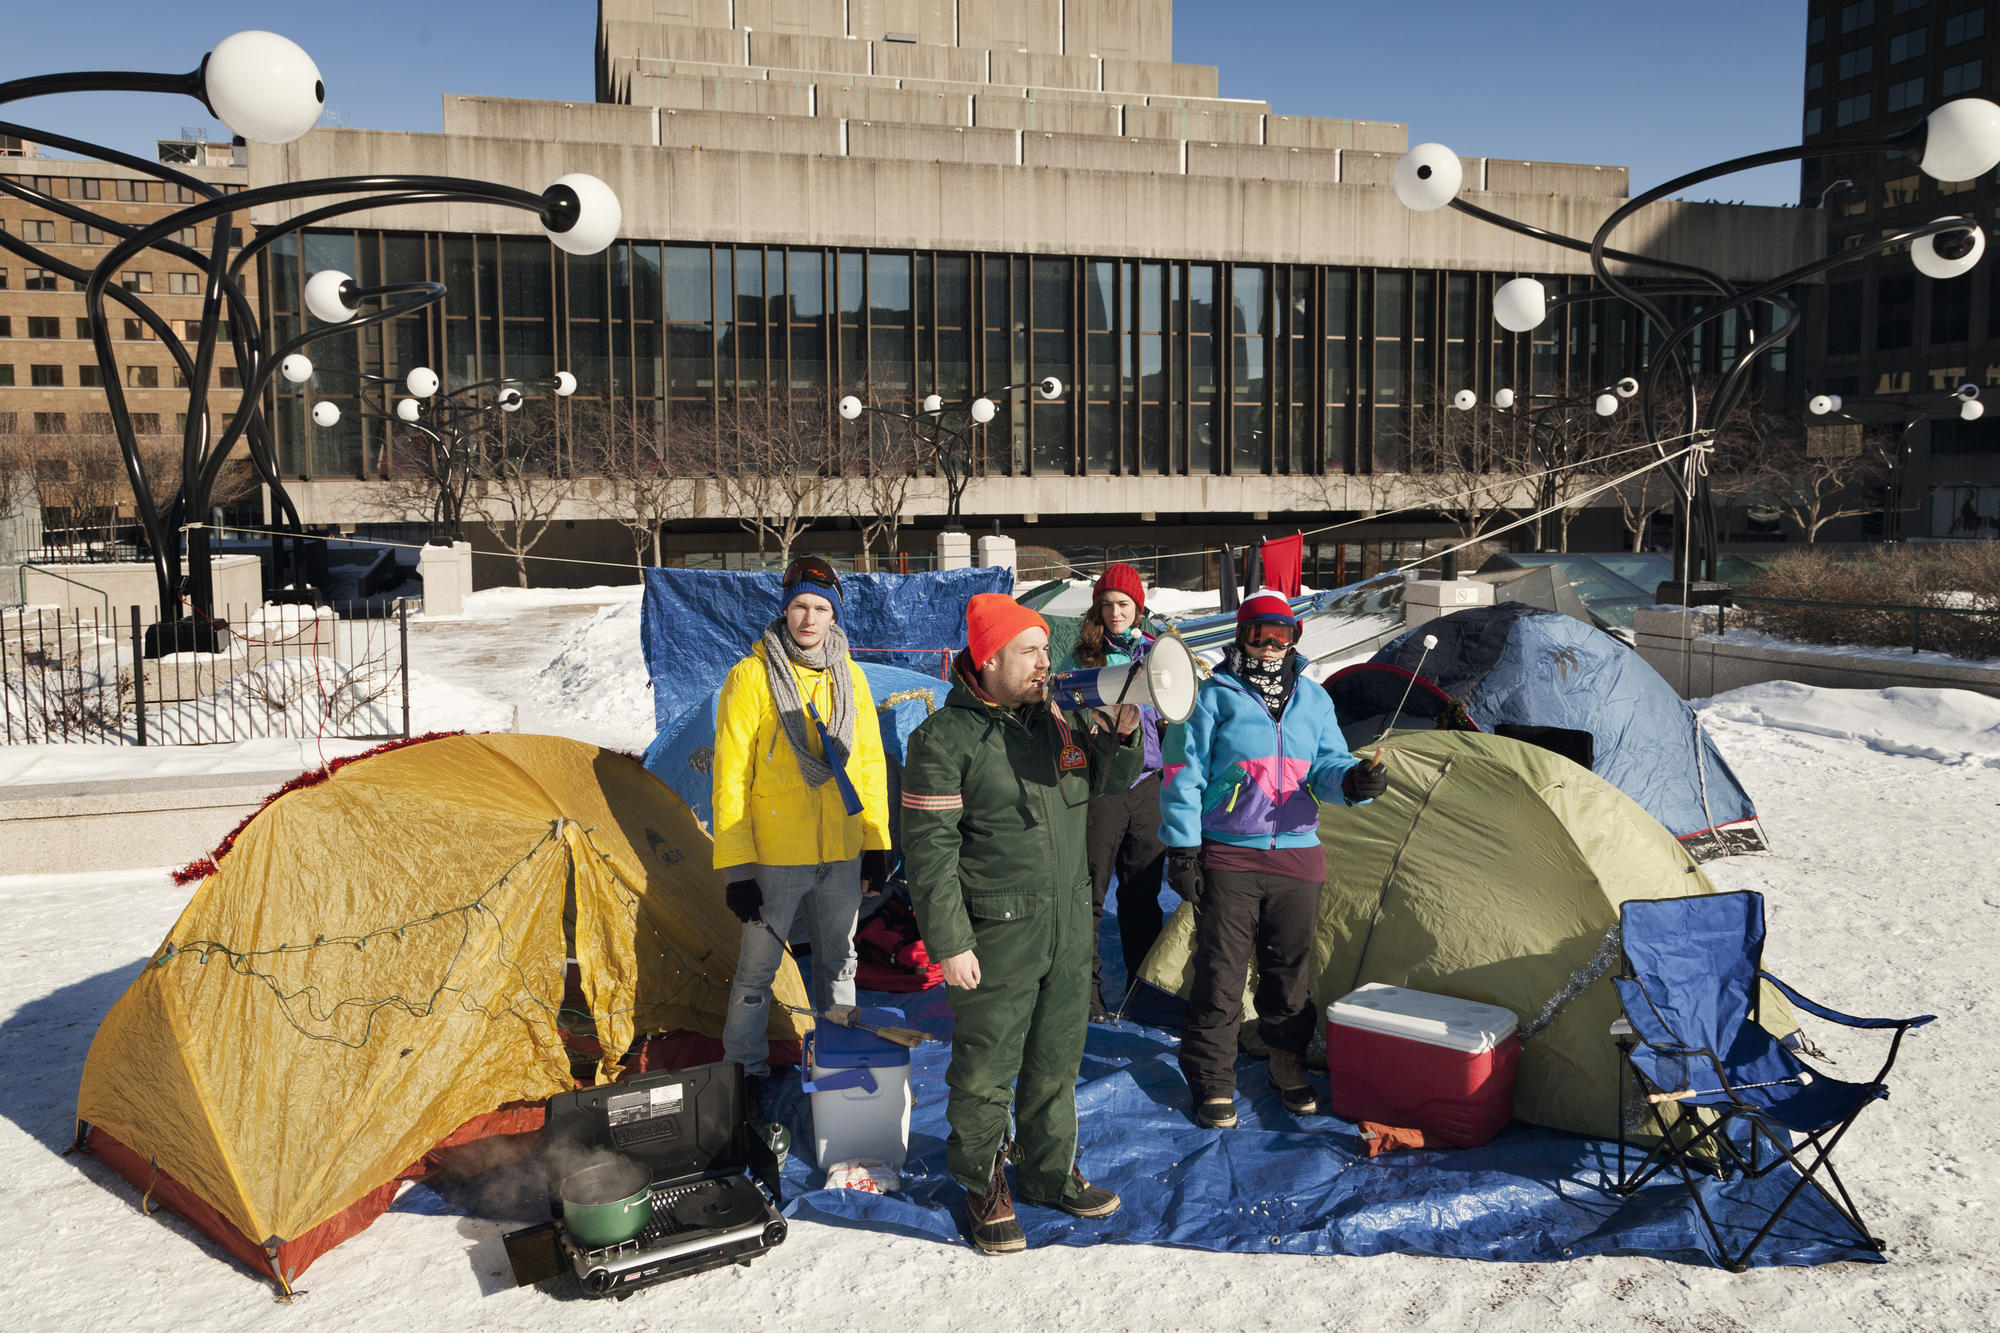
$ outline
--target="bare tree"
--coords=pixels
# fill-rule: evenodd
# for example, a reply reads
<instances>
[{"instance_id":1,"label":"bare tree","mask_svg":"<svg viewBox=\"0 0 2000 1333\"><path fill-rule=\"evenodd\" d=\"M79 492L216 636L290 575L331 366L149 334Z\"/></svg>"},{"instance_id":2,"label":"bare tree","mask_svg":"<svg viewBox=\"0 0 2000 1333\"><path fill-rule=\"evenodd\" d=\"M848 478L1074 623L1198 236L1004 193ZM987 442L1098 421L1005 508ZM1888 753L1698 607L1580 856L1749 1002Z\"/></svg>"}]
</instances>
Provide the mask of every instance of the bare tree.
<instances>
[{"instance_id":1,"label":"bare tree","mask_svg":"<svg viewBox=\"0 0 2000 1333\"><path fill-rule=\"evenodd\" d=\"M924 424L899 416L870 410L856 424L842 430L840 466L843 506L860 527L864 559L880 543L884 555L893 561L898 552L899 528L912 484L918 476L930 446Z\"/></svg>"},{"instance_id":2,"label":"bare tree","mask_svg":"<svg viewBox=\"0 0 2000 1333\"><path fill-rule=\"evenodd\" d=\"M661 564L660 534L668 522L694 514L697 482L675 471L662 424L653 411L623 403L571 402L571 432L580 469L595 475L587 484L590 505L597 513L624 526L631 543L635 567Z\"/></svg>"},{"instance_id":3,"label":"bare tree","mask_svg":"<svg viewBox=\"0 0 2000 1333\"><path fill-rule=\"evenodd\" d=\"M574 485L564 466L562 443L564 399L532 400L506 421L491 446L484 450L475 489L474 511L490 525L498 542L514 559L519 587L528 587L528 556L545 534Z\"/></svg>"},{"instance_id":4,"label":"bare tree","mask_svg":"<svg viewBox=\"0 0 2000 1333\"><path fill-rule=\"evenodd\" d=\"M1463 541L1474 541L1506 518L1529 513L1534 491L1519 475L1524 449L1518 437L1526 433L1523 423L1482 403L1469 410L1421 404L1408 413L1399 443L1408 472L1401 481L1415 503L1434 510L1453 525Z\"/></svg>"},{"instance_id":5,"label":"bare tree","mask_svg":"<svg viewBox=\"0 0 2000 1333\"><path fill-rule=\"evenodd\" d=\"M762 399L747 399L723 405L717 415L717 488L736 521L757 538L760 557L775 547L781 565L789 562L792 545L817 519L836 511L840 498L840 444L819 399L768 402Z\"/></svg>"},{"instance_id":6,"label":"bare tree","mask_svg":"<svg viewBox=\"0 0 2000 1333\"><path fill-rule=\"evenodd\" d=\"M1740 503L1770 505L1800 531L1808 545L1814 544L1820 531L1833 521L1877 512L1882 507L1873 493L1892 476L1894 439L1851 422L1805 429L1796 417L1757 406L1739 413L1718 433L1710 483L1717 496Z\"/></svg>"},{"instance_id":7,"label":"bare tree","mask_svg":"<svg viewBox=\"0 0 2000 1333\"><path fill-rule=\"evenodd\" d=\"M367 488L377 507L392 518L428 522L436 539L458 539L475 482L484 475L487 455L499 438L500 425L487 413L430 426L398 424L384 458L381 485Z\"/></svg>"}]
</instances>

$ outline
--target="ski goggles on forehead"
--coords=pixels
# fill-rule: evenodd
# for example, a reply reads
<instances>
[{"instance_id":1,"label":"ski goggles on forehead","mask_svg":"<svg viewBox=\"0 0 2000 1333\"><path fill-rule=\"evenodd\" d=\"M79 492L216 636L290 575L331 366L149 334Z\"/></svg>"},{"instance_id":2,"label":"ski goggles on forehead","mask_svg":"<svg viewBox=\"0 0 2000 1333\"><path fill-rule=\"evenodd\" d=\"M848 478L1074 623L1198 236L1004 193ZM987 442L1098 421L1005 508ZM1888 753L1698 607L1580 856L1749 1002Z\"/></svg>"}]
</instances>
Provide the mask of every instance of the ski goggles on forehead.
<instances>
[{"instance_id":1,"label":"ski goggles on forehead","mask_svg":"<svg viewBox=\"0 0 2000 1333\"><path fill-rule=\"evenodd\" d=\"M813 584L839 591L841 587L839 576L826 561L818 557L801 557L796 559L786 568L782 580L783 585L789 587L803 583Z\"/></svg>"},{"instance_id":2,"label":"ski goggles on forehead","mask_svg":"<svg viewBox=\"0 0 2000 1333\"><path fill-rule=\"evenodd\" d=\"M1254 622L1241 629L1241 641L1246 647L1289 646L1295 641L1298 630L1295 625L1273 622Z\"/></svg>"}]
</instances>

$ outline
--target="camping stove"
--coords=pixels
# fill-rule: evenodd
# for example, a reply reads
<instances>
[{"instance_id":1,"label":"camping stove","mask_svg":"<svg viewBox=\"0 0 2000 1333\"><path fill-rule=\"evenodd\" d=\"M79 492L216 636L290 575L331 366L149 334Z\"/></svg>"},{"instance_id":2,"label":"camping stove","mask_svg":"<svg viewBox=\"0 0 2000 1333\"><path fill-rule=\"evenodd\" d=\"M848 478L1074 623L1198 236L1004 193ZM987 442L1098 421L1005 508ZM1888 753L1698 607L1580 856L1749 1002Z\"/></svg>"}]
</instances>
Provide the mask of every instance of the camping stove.
<instances>
[{"instance_id":1,"label":"camping stove","mask_svg":"<svg viewBox=\"0 0 2000 1333\"><path fill-rule=\"evenodd\" d=\"M738 1065L726 1063L638 1075L629 1081L557 1094L546 1102L546 1140L568 1151L615 1153L645 1167L649 1181L644 1195L650 1219L631 1239L599 1248L574 1240L565 1224L557 1155L550 1158L551 1221L503 1236L517 1284L525 1285L572 1272L589 1296L617 1298L668 1280L732 1264L745 1264L785 1239L788 1228L777 1207L782 1197L777 1162L766 1140L746 1121L743 1075ZM636 1184L628 1197L635 1212L640 1203ZM588 1234L622 1234L623 1226Z\"/></svg>"},{"instance_id":2,"label":"camping stove","mask_svg":"<svg viewBox=\"0 0 2000 1333\"><path fill-rule=\"evenodd\" d=\"M632 1240L595 1250L578 1245L564 1231L561 1235L562 1253L587 1293L593 1296L622 1295L663 1281L735 1263L744 1263L785 1240L788 1225L759 1188L743 1177L655 1187L651 1195L652 1221Z\"/></svg>"}]
</instances>

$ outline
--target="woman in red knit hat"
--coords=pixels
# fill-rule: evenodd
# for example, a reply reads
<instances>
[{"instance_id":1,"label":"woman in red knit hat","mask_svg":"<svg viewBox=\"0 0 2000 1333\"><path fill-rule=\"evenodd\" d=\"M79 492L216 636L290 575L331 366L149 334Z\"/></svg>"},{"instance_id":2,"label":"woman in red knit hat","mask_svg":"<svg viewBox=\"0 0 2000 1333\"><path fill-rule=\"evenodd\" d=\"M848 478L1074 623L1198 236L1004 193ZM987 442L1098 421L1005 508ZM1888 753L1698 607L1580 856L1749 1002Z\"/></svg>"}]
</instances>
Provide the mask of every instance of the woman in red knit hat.
<instances>
[{"instance_id":1,"label":"woman in red knit hat","mask_svg":"<svg viewBox=\"0 0 2000 1333\"><path fill-rule=\"evenodd\" d=\"M1091 801L1087 839L1095 921L1100 929L1114 869L1119 883L1116 911L1122 957L1129 985L1164 925L1159 899L1167 851L1159 838L1162 719L1154 708L1142 709L1144 757L1141 775L1128 789L1101 792ZM1099 577L1075 647L1059 669L1063 672L1124 664L1144 657L1153 640L1138 627L1145 608L1144 585L1138 572L1129 564L1113 563ZM1107 1018L1100 946L1094 951L1090 1015L1093 1022Z\"/></svg>"}]
</instances>

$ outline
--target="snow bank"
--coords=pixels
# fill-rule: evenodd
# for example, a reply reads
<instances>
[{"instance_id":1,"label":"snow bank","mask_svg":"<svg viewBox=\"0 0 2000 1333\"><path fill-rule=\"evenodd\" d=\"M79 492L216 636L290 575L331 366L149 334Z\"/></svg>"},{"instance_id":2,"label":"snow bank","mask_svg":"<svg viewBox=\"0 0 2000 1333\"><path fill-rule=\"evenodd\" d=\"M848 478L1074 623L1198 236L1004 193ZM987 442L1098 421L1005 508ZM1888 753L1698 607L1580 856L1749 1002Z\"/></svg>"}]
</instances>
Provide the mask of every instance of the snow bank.
<instances>
[{"instance_id":1,"label":"snow bank","mask_svg":"<svg viewBox=\"0 0 2000 1333\"><path fill-rule=\"evenodd\" d=\"M2000 768L2000 699L1965 690L1896 687L1875 691L1821 688L1787 681L1775 681L1745 687L1715 696L1701 705L1704 718L1750 723L1763 727L1856 741L1882 753L1934 760L1950 765Z\"/></svg>"},{"instance_id":2,"label":"snow bank","mask_svg":"<svg viewBox=\"0 0 2000 1333\"><path fill-rule=\"evenodd\" d=\"M529 695L549 716L562 718L563 733L632 752L642 752L653 740L653 699L649 673L643 657L640 632L641 606L636 598L608 606L565 634L552 657L528 680Z\"/></svg>"}]
</instances>

